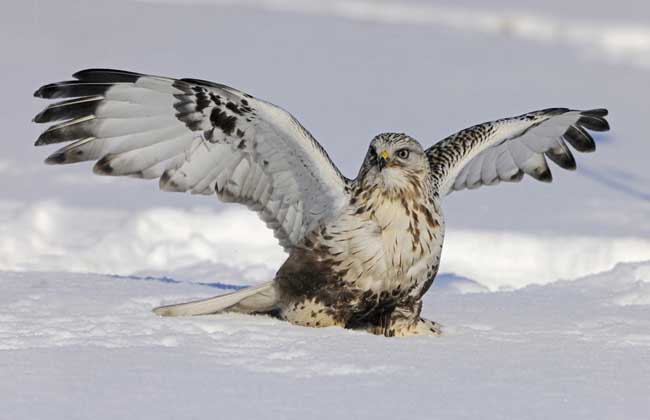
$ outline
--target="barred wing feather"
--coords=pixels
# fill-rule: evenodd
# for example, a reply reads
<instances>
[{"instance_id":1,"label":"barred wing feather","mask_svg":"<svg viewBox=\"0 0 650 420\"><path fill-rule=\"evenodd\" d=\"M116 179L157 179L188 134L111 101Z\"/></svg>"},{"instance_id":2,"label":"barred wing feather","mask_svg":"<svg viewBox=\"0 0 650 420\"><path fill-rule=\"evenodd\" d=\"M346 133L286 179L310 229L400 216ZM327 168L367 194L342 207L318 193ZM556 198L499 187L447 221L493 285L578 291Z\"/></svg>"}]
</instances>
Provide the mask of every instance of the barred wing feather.
<instances>
[{"instance_id":1,"label":"barred wing feather","mask_svg":"<svg viewBox=\"0 0 650 420\"><path fill-rule=\"evenodd\" d=\"M48 99L66 99L49 106L33 119L39 123L56 123L43 132L35 145L69 142L46 159L49 164L64 164L95 160L94 172L104 175L129 176L149 179L158 178L161 190L209 194L216 192L222 201L241 203L258 212L286 250L298 244L306 232L316 228L323 220L335 216L347 200L347 179L343 177L322 148L294 117L278 107L227 86L195 79L174 79L116 70L92 69L75 73L74 80L46 85L36 91L35 96Z\"/></svg>"},{"instance_id":2,"label":"barred wing feather","mask_svg":"<svg viewBox=\"0 0 650 420\"><path fill-rule=\"evenodd\" d=\"M572 110L565 108L551 108L514 117L480 124L461 131L437 143L426 151L441 196L457 190L478 188L482 185L493 185L502 181L515 182L521 180L525 173L540 181L550 182L552 177L546 157L564 169L572 170L576 168L576 163L567 143L580 152L590 152L595 150L595 143L587 130L598 131L609 131L609 125L605 118L608 113L606 109L595 109L586 111Z\"/></svg>"}]
</instances>

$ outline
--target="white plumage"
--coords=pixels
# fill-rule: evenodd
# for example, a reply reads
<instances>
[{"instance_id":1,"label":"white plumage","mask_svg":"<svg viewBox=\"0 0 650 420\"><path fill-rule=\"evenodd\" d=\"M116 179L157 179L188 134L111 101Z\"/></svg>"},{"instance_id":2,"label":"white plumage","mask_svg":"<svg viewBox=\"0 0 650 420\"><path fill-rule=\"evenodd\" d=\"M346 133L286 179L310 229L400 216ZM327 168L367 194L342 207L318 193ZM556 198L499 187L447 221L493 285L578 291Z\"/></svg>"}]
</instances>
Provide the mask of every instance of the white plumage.
<instances>
[{"instance_id":1,"label":"white plumage","mask_svg":"<svg viewBox=\"0 0 650 420\"><path fill-rule=\"evenodd\" d=\"M167 78L140 75L118 71L98 71L90 70L77 73L79 81L43 86L36 95L51 98L78 96L82 98L52 105L34 119L40 122L55 121L60 118L77 117L51 127L39 139L36 144L47 144L75 140L72 144L57 151L47 159L47 163L68 163L100 159L93 171L106 175L126 175L145 178L160 177L161 190L205 194L217 193L225 201L240 202L259 212L286 248L291 246L324 217L330 217L344 205L344 179L320 147L292 116L275 106L221 85L206 86ZM215 129L215 121L228 130ZM233 120L237 120L237 129L229 127ZM309 212L305 215L303 203L307 204ZM99 94L83 96L91 91Z\"/></svg>"}]
</instances>

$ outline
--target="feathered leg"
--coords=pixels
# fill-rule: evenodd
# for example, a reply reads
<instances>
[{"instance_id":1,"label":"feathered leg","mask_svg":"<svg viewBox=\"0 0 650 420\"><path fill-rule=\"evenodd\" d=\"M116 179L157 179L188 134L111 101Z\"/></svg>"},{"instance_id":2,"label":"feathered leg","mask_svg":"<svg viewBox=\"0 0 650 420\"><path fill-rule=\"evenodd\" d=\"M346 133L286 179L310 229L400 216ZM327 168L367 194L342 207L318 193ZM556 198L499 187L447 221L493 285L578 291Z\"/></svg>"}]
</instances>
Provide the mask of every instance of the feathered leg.
<instances>
[{"instance_id":1,"label":"feathered leg","mask_svg":"<svg viewBox=\"0 0 650 420\"><path fill-rule=\"evenodd\" d=\"M334 326L345 327L345 322L334 315L332 310L322 304L317 302L313 299L297 299L283 305L280 316L291 324L308 327L327 327Z\"/></svg>"},{"instance_id":2,"label":"feathered leg","mask_svg":"<svg viewBox=\"0 0 650 420\"><path fill-rule=\"evenodd\" d=\"M419 317L421 304L417 304L415 308L411 307L398 307L392 312L383 317L378 325L370 326L367 330L373 334L382 335L389 337L422 336L439 336L442 332L441 324Z\"/></svg>"}]
</instances>

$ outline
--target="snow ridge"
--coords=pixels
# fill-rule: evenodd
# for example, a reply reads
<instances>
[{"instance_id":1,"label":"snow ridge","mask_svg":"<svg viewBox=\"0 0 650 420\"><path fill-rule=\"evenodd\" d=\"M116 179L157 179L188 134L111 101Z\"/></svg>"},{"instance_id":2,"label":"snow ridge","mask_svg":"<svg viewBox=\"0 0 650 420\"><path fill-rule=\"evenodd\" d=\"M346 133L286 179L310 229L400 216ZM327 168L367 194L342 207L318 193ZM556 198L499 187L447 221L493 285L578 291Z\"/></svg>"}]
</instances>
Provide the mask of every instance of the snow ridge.
<instances>
[{"instance_id":1,"label":"snow ridge","mask_svg":"<svg viewBox=\"0 0 650 420\"><path fill-rule=\"evenodd\" d=\"M613 62L620 62L642 68L650 68L650 26L625 23L581 20L573 18L565 19L515 11L505 12L496 12L458 7L448 7L430 4L409 3L396 1L344 0L330 0L326 1L310 0L139 0L148 3L186 4L208 4L255 8L271 11L335 17L358 21L388 24L426 25L435 26L461 31L475 32L507 37L540 43L550 43L569 46L577 49L593 59L605 58Z\"/></svg>"},{"instance_id":2,"label":"snow ridge","mask_svg":"<svg viewBox=\"0 0 650 420\"><path fill-rule=\"evenodd\" d=\"M91 208L76 208L48 201L30 204L0 202L0 270L93 272L123 275L164 276L186 281L209 283L214 282L237 285L253 284L271 279L286 257L272 234L254 214L244 209L235 208L219 211L203 208L191 210L156 208L132 212ZM533 284L544 284L562 279L571 279L613 268L619 262L650 260L650 239L629 237L597 237L536 233L498 232L467 230L448 230L442 258L441 273L452 273L472 279L490 290L514 289Z\"/></svg>"}]
</instances>

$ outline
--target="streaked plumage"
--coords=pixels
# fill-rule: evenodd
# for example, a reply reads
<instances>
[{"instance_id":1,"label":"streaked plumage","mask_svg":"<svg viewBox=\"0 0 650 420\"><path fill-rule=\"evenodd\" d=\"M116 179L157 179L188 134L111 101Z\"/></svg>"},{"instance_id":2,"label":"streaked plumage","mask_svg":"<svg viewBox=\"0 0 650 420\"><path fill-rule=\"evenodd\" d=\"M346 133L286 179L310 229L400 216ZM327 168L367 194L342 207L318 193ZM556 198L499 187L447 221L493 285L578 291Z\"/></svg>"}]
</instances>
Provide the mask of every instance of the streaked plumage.
<instances>
[{"instance_id":1,"label":"streaked plumage","mask_svg":"<svg viewBox=\"0 0 650 420\"><path fill-rule=\"evenodd\" d=\"M471 127L445 139L425 150L417 141L404 134L386 133L374 138L356 179L345 179L323 149L296 119L279 107L227 86L194 79L173 79L115 70L96 69L77 72L75 80L42 86L34 95L64 101L52 104L34 118L38 123L55 123L38 138L36 145L69 142L45 160L52 165L95 160L94 172L105 175L158 178L161 190L217 195L222 201L242 203L258 213L271 229L289 255L273 280L238 292L201 301L156 308L160 315L193 315L232 311L273 314L298 325L322 327L335 325L386 335L430 335L440 333L439 325L420 318L421 300L437 273L445 230L439 199L451 191L520 180L525 173L541 181L552 181L546 157L565 169L574 169L576 164L566 142L579 152L593 151L596 145L586 130L607 131L606 110L575 111L564 108L547 109Z\"/></svg>"}]
</instances>

